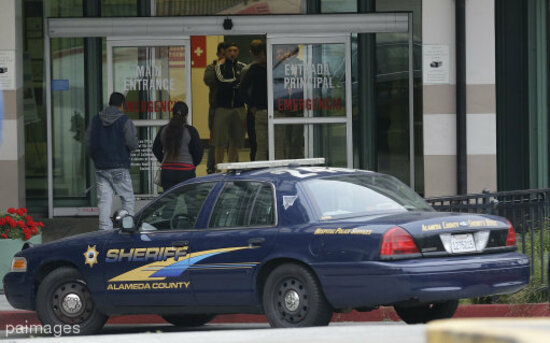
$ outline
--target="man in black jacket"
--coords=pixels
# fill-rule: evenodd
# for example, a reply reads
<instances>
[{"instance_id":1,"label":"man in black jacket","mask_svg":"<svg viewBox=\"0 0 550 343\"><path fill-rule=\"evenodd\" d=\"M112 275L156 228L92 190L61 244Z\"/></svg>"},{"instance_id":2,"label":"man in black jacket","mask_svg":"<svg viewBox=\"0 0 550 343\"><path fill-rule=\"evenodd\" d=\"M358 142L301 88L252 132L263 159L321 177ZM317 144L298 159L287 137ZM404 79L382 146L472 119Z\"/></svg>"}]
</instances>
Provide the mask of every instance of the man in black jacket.
<instances>
[{"instance_id":1,"label":"man in black jacket","mask_svg":"<svg viewBox=\"0 0 550 343\"><path fill-rule=\"evenodd\" d=\"M214 118L214 143L216 147L216 163L223 163L225 152L225 147L228 146L228 162L236 162L238 159L238 151L241 147L244 140L244 135L246 123L246 113L243 101L239 93L239 86L242 71L247 65L237 60L239 54L239 50L235 43L228 43L226 46L225 58L220 59L215 67L217 83L216 108Z\"/></svg>"},{"instance_id":2,"label":"man in black jacket","mask_svg":"<svg viewBox=\"0 0 550 343\"><path fill-rule=\"evenodd\" d=\"M252 116L252 126L248 131L251 148L251 160L268 160L268 124L267 101L267 73L266 50L265 43L260 40L252 40L250 47L250 52L256 59L253 63L249 65L242 78L240 87L241 95L248 106L248 111ZM254 144L256 144L256 152L253 151Z\"/></svg>"},{"instance_id":3,"label":"man in black jacket","mask_svg":"<svg viewBox=\"0 0 550 343\"><path fill-rule=\"evenodd\" d=\"M93 161L96 169L96 179L100 230L106 230L114 228L110 218L113 196L116 192L121 198L123 208L133 216L135 200L133 192L132 182L129 171L130 165L130 152L138 148L138 142L136 134L136 129L132 121L122 112L125 99L123 94L115 92L110 95L108 107L93 118L86 135L86 151Z\"/></svg>"}]
</instances>

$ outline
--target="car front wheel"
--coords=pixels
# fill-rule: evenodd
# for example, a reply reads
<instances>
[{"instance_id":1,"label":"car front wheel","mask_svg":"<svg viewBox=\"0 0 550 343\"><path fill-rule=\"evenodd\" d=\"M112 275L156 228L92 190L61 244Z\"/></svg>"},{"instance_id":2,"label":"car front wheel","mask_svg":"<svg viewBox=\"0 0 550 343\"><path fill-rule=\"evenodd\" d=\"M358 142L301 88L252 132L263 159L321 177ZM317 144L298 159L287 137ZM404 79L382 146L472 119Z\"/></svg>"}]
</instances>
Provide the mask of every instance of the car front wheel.
<instances>
[{"instance_id":1,"label":"car front wheel","mask_svg":"<svg viewBox=\"0 0 550 343\"><path fill-rule=\"evenodd\" d=\"M194 327L201 326L211 321L216 315L210 314L189 314L187 315L166 315L162 316L163 319L172 324L179 327Z\"/></svg>"},{"instance_id":2,"label":"car front wheel","mask_svg":"<svg viewBox=\"0 0 550 343\"><path fill-rule=\"evenodd\" d=\"M78 270L68 267L61 267L54 270L47 275L40 284L38 289L36 307L38 317L43 325L49 325L53 333L61 330L63 335L94 334L101 330L108 317L97 310L86 284Z\"/></svg>"},{"instance_id":3,"label":"car front wheel","mask_svg":"<svg viewBox=\"0 0 550 343\"><path fill-rule=\"evenodd\" d=\"M455 313L458 306L458 300L449 300L441 303L427 304L407 307L395 306L393 307L401 319L408 324L413 324L426 323L432 320L451 318Z\"/></svg>"},{"instance_id":4,"label":"car front wheel","mask_svg":"<svg viewBox=\"0 0 550 343\"><path fill-rule=\"evenodd\" d=\"M272 327L297 327L320 326L328 325L332 316L333 310L326 300L318 281L314 274L306 268L297 264L284 264L274 269L268 277L265 283L263 295L263 304L265 313L269 322Z\"/></svg>"}]
</instances>

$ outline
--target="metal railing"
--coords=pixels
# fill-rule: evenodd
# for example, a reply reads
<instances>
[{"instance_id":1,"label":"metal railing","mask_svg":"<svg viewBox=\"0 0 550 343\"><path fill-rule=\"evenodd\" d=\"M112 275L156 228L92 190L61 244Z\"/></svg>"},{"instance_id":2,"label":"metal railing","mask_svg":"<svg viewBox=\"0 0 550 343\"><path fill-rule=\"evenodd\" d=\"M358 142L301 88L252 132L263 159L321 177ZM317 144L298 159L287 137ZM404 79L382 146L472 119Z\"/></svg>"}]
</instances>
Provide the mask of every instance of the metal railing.
<instances>
[{"instance_id":1,"label":"metal railing","mask_svg":"<svg viewBox=\"0 0 550 343\"><path fill-rule=\"evenodd\" d=\"M531 189L526 190L498 192L492 193L486 190L479 194L473 194L457 196L426 198L435 210L443 212L462 212L498 215L509 219L516 231L519 250L531 258L531 279L536 284L546 284L548 280L547 270L550 246L550 189Z\"/></svg>"}]
</instances>

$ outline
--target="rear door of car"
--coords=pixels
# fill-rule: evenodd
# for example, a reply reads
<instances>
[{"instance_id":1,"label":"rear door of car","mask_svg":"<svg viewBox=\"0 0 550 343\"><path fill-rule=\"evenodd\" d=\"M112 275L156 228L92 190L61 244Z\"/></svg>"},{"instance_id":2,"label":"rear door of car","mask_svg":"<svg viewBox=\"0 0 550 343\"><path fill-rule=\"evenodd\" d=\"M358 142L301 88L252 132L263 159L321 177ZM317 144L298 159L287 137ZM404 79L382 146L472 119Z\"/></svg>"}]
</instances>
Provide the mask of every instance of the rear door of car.
<instances>
[{"instance_id":1,"label":"rear door of car","mask_svg":"<svg viewBox=\"0 0 550 343\"><path fill-rule=\"evenodd\" d=\"M190 259L191 278L198 305L205 306L247 306L255 303L255 288L254 275L259 265L268 254L276 243L277 231L277 214L275 192L275 188L271 183L254 181L226 181L219 195L216 200L204 229L195 231L192 241L193 255Z\"/></svg>"}]
</instances>

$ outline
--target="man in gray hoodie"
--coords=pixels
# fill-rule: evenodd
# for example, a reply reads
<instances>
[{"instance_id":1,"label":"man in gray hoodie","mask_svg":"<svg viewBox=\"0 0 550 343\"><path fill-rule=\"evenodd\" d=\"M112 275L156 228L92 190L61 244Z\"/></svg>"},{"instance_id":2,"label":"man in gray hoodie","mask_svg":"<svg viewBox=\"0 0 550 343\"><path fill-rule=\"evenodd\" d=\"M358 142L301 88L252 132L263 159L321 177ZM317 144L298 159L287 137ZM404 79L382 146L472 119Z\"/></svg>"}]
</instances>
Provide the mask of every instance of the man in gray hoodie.
<instances>
[{"instance_id":1,"label":"man in gray hoodie","mask_svg":"<svg viewBox=\"0 0 550 343\"><path fill-rule=\"evenodd\" d=\"M111 218L113 196L116 192L121 198L123 209L133 216L135 201L130 173L130 152L138 148L138 142L136 134L136 129L132 121L122 112L125 99L123 94L115 92L110 95L108 107L93 118L86 135L86 147L87 153L93 160L96 170L96 179L99 215L99 230L113 229Z\"/></svg>"}]
</instances>

